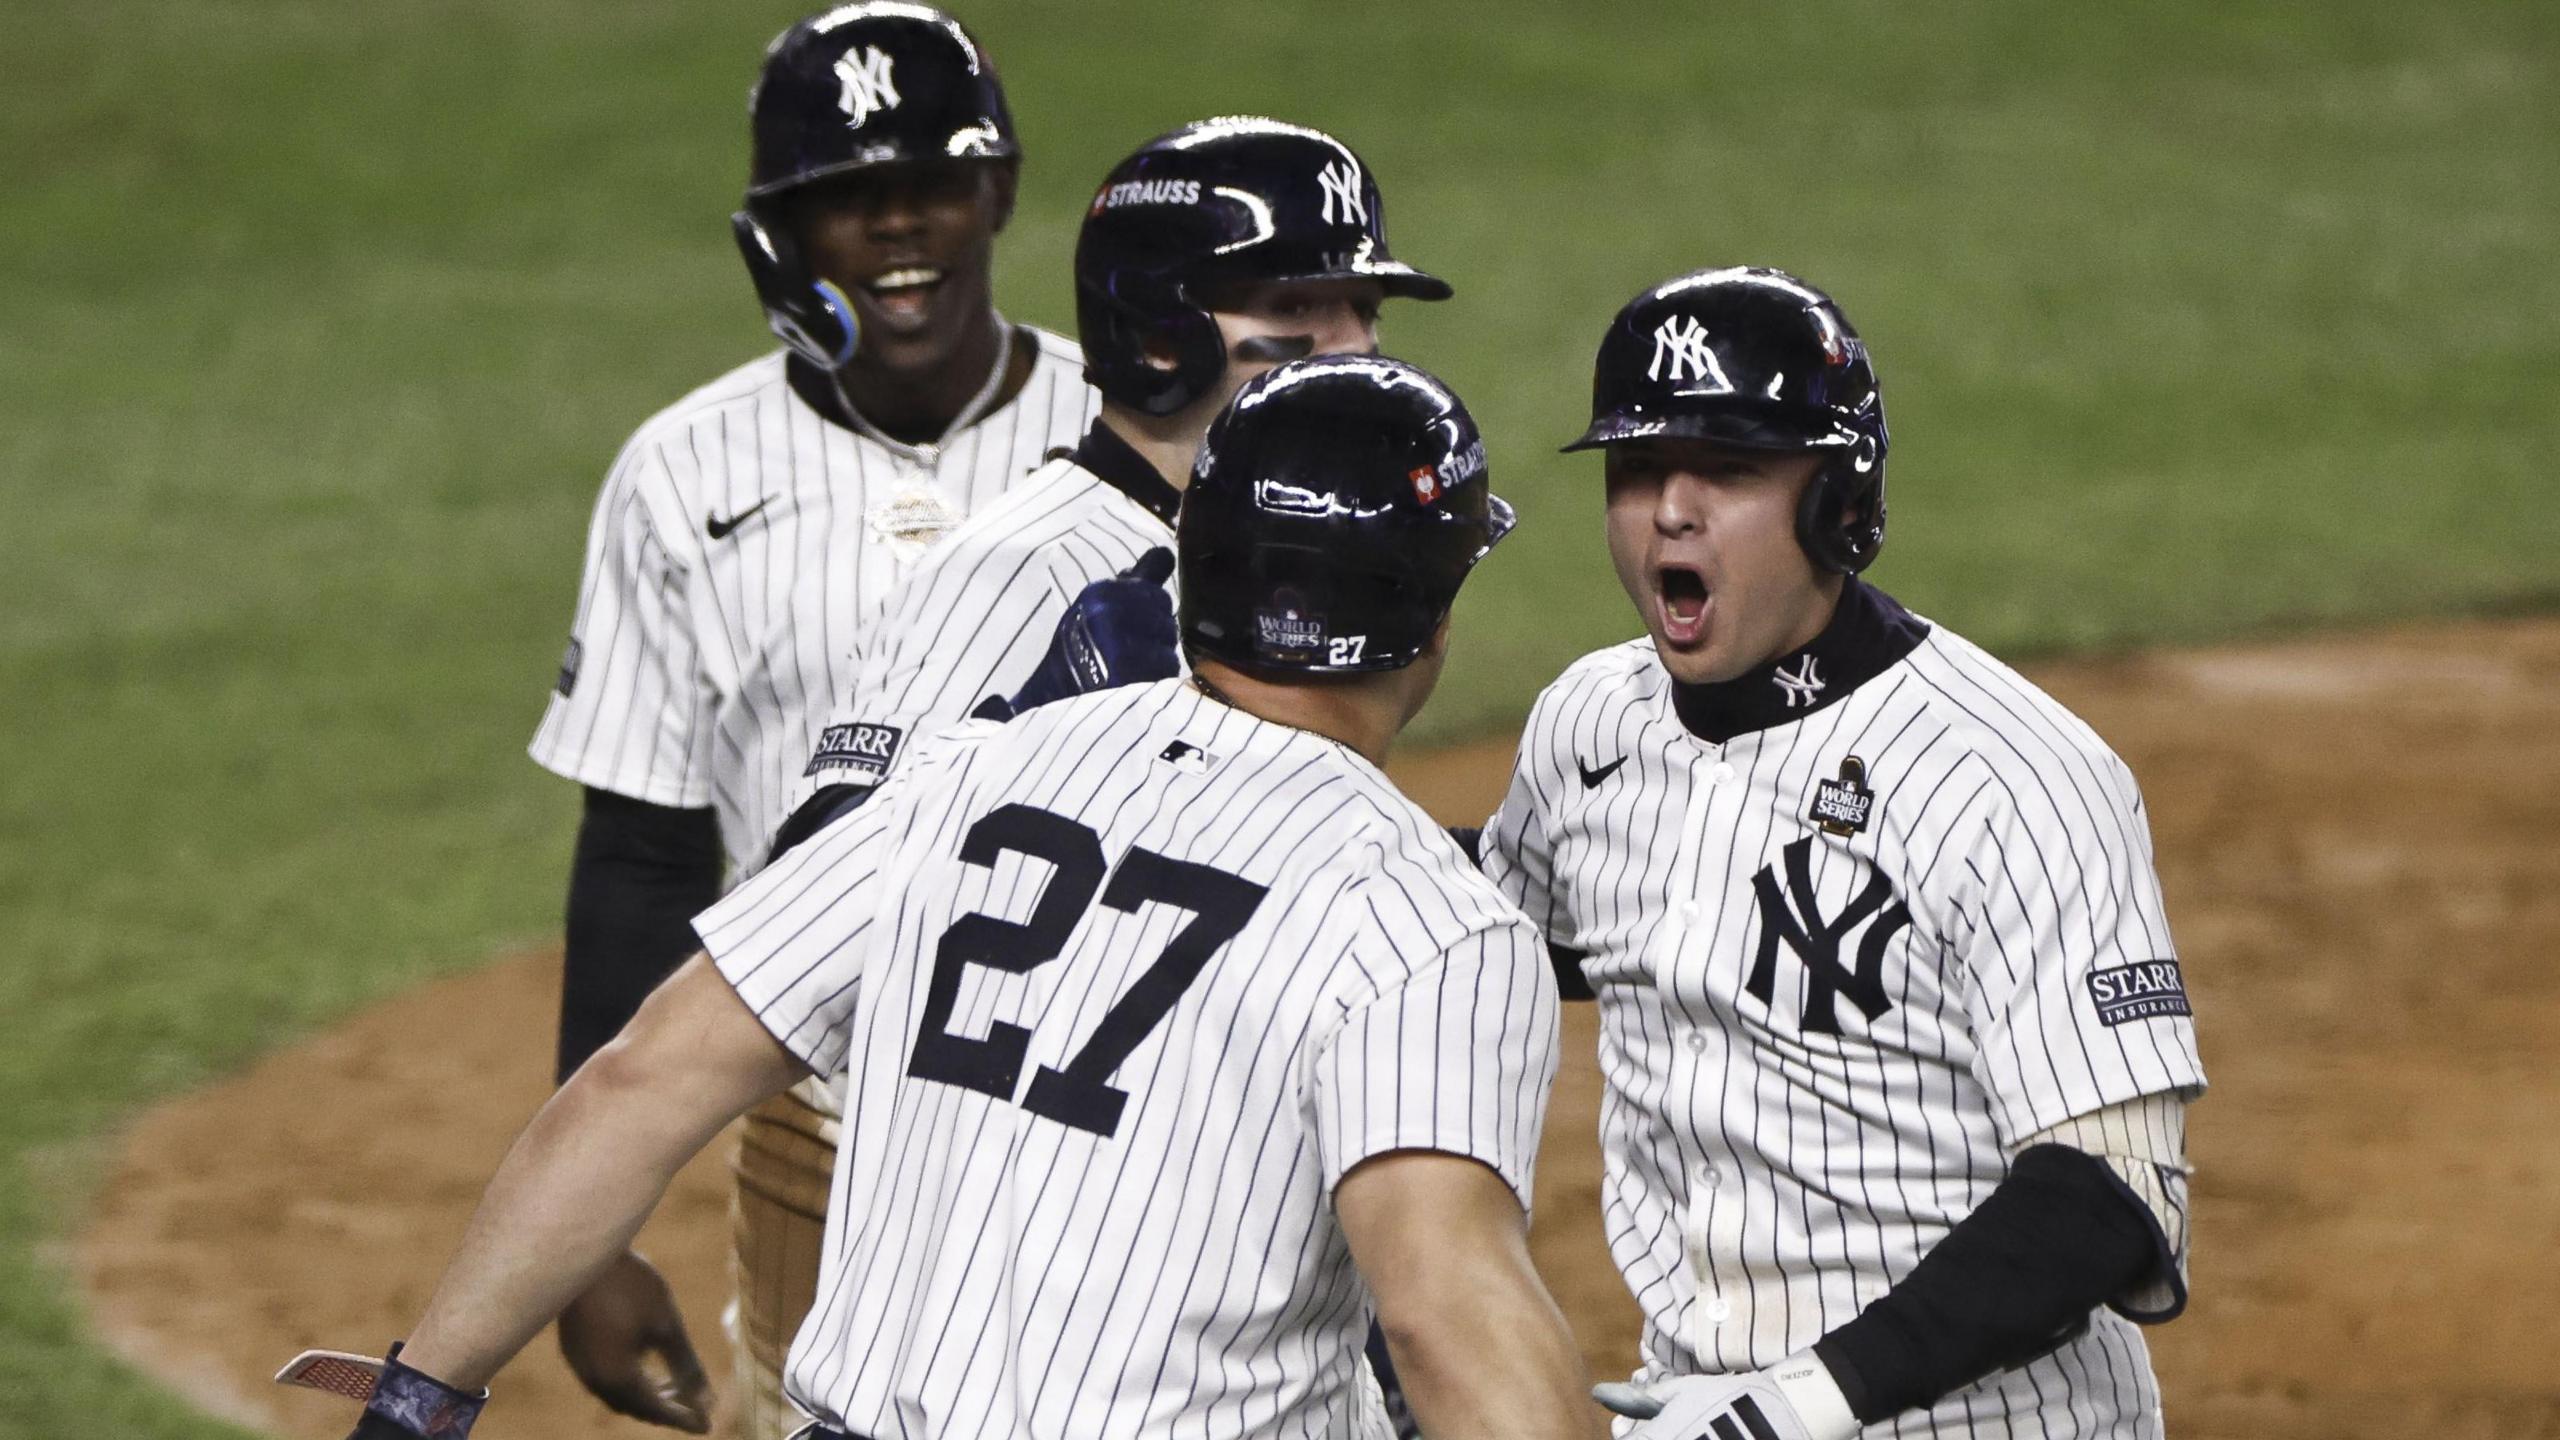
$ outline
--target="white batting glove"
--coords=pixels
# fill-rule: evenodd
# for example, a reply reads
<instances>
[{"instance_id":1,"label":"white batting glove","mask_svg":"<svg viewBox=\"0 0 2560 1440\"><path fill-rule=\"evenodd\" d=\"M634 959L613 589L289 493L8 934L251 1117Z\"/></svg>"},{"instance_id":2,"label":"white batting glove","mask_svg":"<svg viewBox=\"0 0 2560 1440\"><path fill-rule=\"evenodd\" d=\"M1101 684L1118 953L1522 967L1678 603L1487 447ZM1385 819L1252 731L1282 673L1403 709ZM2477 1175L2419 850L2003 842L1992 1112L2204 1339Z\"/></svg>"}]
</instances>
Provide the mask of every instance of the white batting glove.
<instances>
[{"instance_id":1,"label":"white batting glove","mask_svg":"<svg viewBox=\"0 0 2560 1440\"><path fill-rule=\"evenodd\" d=\"M1647 1386L1611 1383L1594 1386L1593 1398L1613 1413L1643 1422L1628 1430L1621 1440L1852 1440L1860 1427L1836 1381L1818 1358L1806 1351L1760 1371L1731 1375L1669 1377Z\"/></svg>"}]
</instances>

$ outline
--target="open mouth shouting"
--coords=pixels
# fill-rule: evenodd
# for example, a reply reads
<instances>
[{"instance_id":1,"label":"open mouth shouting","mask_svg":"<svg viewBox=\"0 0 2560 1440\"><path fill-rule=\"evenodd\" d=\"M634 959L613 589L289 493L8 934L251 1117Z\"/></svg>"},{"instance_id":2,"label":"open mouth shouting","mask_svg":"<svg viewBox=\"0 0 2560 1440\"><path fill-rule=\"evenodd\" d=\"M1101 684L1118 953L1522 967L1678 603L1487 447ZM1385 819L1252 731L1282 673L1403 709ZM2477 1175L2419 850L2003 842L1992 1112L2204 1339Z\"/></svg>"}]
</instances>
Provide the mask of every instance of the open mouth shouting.
<instances>
[{"instance_id":1,"label":"open mouth shouting","mask_svg":"<svg viewBox=\"0 0 2560 1440\"><path fill-rule=\"evenodd\" d=\"M1656 603L1662 642L1681 650L1698 648L1704 642L1712 596L1703 574L1688 565L1666 565L1656 569Z\"/></svg>"}]
</instances>

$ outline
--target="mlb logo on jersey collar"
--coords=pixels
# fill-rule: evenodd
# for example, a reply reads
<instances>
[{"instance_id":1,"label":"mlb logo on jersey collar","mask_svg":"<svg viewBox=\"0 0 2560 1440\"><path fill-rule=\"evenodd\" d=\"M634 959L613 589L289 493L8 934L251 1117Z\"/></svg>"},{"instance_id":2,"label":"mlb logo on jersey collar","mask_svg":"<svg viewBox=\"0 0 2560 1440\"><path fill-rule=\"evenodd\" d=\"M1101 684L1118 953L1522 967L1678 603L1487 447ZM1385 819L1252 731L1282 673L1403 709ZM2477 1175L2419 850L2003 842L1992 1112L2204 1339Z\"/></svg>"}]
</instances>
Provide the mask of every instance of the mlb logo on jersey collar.
<instances>
[{"instance_id":1,"label":"mlb logo on jersey collar","mask_svg":"<svg viewBox=\"0 0 2560 1440\"><path fill-rule=\"evenodd\" d=\"M1838 778L1820 781L1808 817L1827 834L1844 837L1863 832L1868 826L1874 799L1873 791L1865 786L1866 771L1861 759L1851 755L1842 761Z\"/></svg>"},{"instance_id":2,"label":"mlb logo on jersey collar","mask_svg":"<svg viewBox=\"0 0 2560 1440\"><path fill-rule=\"evenodd\" d=\"M1158 760L1186 773L1197 775L1205 774L1216 765L1218 758L1198 745L1186 740L1177 739L1169 744L1158 756Z\"/></svg>"}]
</instances>

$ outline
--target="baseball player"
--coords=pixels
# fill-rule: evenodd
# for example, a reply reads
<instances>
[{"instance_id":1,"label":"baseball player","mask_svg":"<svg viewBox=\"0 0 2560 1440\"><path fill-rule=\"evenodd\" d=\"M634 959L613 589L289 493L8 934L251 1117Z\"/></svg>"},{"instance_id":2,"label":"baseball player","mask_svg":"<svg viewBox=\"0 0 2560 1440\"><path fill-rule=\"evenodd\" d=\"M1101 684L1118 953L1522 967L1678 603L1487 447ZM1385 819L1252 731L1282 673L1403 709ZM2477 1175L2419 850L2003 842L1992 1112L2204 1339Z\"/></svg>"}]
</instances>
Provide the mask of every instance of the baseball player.
<instances>
[{"instance_id":1,"label":"baseball player","mask_svg":"<svg viewBox=\"0 0 2560 1440\"><path fill-rule=\"evenodd\" d=\"M781 349L709 383L645 423L626 445L598 498L569 649L531 752L542 765L587 787L570 888L558 1073L565 1078L626 1022L649 991L693 948L688 919L720 893L724 870L761 858L771 810L797 778L868 613L932 542L1081 433L1096 403L1068 341L1005 321L991 304L991 252L1012 208L1020 149L991 60L950 17L916 4L846 4L788 28L769 49L751 101L752 165L745 207L732 223ZM663 1424L704 1429L708 1391L664 1285L638 1256L625 1256L562 1316L561 1345L578 1376L614 1409ZM751 1388L742 1398L750 1434L779 1435ZM675 1382L653 1384L639 1363L648 1350L662 1354ZM743 1257L746 1271L789 1269L779 1253Z\"/></svg>"},{"instance_id":2,"label":"baseball player","mask_svg":"<svg viewBox=\"0 0 2560 1440\"><path fill-rule=\"evenodd\" d=\"M1776 270L1728 269L1685 275L1646 291L1618 313L1598 352L1591 428L1567 449L1605 451L1609 550L1648 634L1579 660L1535 702L1506 799L1483 835L1486 874L1542 924L1563 965L1600 1003L1606 1210L1610 1246L1647 1318L1636 1386L1603 1388L1643 1437L2159 1436L2161 1406L2137 1323L2165 1322L2182 1308L2187 1231L2184 1109L2205 1084L2134 778L2090 729L2008 667L1856 578L1884 540L1885 417L1866 347L1832 300Z\"/></svg>"},{"instance_id":3,"label":"baseball player","mask_svg":"<svg viewBox=\"0 0 2560 1440\"><path fill-rule=\"evenodd\" d=\"M1450 286L1392 257L1376 178L1349 147L1326 133L1255 116L1195 122L1143 144L1104 178L1081 226L1075 264L1080 337L1102 412L1079 445L974 514L899 583L865 632L845 701L829 719L802 780L802 803L776 840L785 849L885 777L909 740L972 716L1003 715L1068 694L1178 673L1175 627L1167 593L1173 517L1204 431L1239 386L1284 360L1316 353L1372 353L1384 298L1446 299ZM824 1142L741 1150L743 1228L795 1238L776 1246L814 1261L833 1154ZM774 1354L798 1328L811 1287L801 1283L784 1293L798 1303L767 1314L750 1305L750 1343ZM819 1100L800 1129L831 1141L833 1118Z\"/></svg>"},{"instance_id":4,"label":"baseball player","mask_svg":"<svg viewBox=\"0 0 2560 1440\"><path fill-rule=\"evenodd\" d=\"M836 808L844 789L874 786L891 770L906 739L975 714L1006 714L1061 695L1174 673L1171 608L1159 588L1172 569L1162 557L1151 571L1139 562L1171 541L1174 513L1206 426L1243 384L1281 361L1313 354L1375 353L1378 308L1386 297L1446 300L1450 285L1391 257L1377 180L1350 147L1324 132L1260 117L1229 117L1194 123L1147 142L1109 173L1090 205L1075 256L1080 340L1102 413L1081 444L975 515L899 584L864 637L847 703L834 712L809 765L802 796L826 789L829 801L803 811L786 844ZM1088 626L1074 624L1097 606L1107 611Z\"/></svg>"},{"instance_id":5,"label":"baseball player","mask_svg":"<svg viewBox=\"0 0 2560 1440\"><path fill-rule=\"evenodd\" d=\"M625 1243L680 1164L730 1118L802 1073L844 1073L850 1102L817 1306L792 1347L788 1385L822 1437L1379 1437L1385 1414L1356 1357L1374 1309L1435 1437L1596 1435L1570 1333L1528 1261L1524 1209L1557 1035L1555 986L1535 928L1376 767L1437 680L1455 591L1511 521L1490 490L1473 421L1436 379L1392 360L1342 356L1290 363L1249 385L1209 437L1180 520L1181 632L1194 676L1130 686L944 732L860 808L736 889L697 922L707 948L546 1105L503 1164L416 1330L373 1389L358 1438L460 1440L485 1399L484 1380Z\"/></svg>"}]
</instances>

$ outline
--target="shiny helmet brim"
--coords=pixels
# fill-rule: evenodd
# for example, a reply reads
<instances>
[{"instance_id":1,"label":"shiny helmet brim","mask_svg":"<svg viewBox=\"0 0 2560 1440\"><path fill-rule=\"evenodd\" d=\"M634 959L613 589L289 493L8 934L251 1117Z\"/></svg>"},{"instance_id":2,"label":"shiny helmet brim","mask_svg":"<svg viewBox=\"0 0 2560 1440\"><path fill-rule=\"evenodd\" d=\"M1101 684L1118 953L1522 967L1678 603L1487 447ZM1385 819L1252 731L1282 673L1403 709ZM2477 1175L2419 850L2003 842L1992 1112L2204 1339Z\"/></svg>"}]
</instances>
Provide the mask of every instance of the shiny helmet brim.
<instances>
[{"instance_id":1,"label":"shiny helmet brim","mask_svg":"<svg viewBox=\"0 0 2560 1440\"><path fill-rule=\"evenodd\" d=\"M1575 453L1623 442L1655 438L1701 440L1741 449L1791 451L1845 448L1858 443L1858 432L1834 420L1810 420L1800 415L1772 413L1727 405L1715 408L1683 409L1641 404L1626 406L1596 418L1581 436L1560 448L1560 453Z\"/></svg>"}]
</instances>

